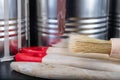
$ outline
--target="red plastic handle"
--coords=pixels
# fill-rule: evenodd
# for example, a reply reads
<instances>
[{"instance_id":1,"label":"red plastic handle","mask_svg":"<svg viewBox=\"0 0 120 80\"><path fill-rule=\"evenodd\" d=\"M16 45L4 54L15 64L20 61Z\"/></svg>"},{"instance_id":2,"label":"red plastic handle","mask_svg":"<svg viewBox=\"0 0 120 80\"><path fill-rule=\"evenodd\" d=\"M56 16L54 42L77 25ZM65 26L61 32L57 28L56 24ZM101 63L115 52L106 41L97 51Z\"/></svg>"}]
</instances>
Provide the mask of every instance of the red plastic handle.
<instances>
[{"instance_id":1,"label":"red plastic handle","mask_svg":"<svg viewBox=\"0 0 120 80\"><path fill-rule=\"evenodd\" d=\"M26 53L19 53L15 55L15 60L18 61L31 62L42 62L42 58L44 57L32 55L28 55L28 53L26 56Z\"/></svg>"},{"instance_id":2,"label":"red plastic handle","mask_svg":"<svg viewBox=\"0 0 120 80\"><path fill-rule=\"evenodd\" d=\"M42 58L46 55L46 50L47 52L48 47L30 47L26 48L21 48L19 53L15 55L15 60L18 61L24 61L27 62L25 61L32 62L42 62Z\"/></svg>"},{"instance_id":3,"label":"red plastic handle","mask_svg":"<svg viewBox=\"0 0 120 80\"><path fill-rule=\"evenodd\" d=\"M36 54L41 55L41 57L46 55L46 52L48 48L46 47L29 47L27 48L22 48L20 49L20 53L25 53L32 54Z\"/></svg>"}]
</instances>

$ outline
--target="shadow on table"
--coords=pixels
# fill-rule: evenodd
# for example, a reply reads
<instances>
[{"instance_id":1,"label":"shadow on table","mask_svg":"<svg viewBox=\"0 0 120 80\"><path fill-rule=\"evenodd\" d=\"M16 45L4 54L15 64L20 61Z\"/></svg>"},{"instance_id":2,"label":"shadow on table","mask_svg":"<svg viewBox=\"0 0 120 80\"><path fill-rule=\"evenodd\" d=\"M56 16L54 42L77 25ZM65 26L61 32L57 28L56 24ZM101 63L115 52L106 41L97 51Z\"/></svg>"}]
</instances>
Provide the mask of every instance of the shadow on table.
<instances>
[{"instance_id":1,"label":"shadow on table","mask_svg":"<svg viewBox=\"0 0 120 80\"><path fill-rule=\"evenodd\" d=\"M15 71L12 71L11 74L12 79L17 80L47 80L49 79L44 79L36 77L34 77L22 74Z\"/></svg>"}]
</instances>

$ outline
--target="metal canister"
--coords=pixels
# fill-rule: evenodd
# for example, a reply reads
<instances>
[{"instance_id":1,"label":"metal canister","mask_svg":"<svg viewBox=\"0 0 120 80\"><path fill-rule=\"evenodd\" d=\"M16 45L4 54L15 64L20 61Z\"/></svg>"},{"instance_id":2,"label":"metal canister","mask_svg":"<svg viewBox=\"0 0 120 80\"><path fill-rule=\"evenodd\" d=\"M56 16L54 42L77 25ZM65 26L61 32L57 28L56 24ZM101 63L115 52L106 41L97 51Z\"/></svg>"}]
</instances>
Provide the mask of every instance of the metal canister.
<instances>
[{"instance_id":1,"label":"metal canister","mask_svg":"<svg viewBox=\"0 0 120 80\"><path fill-rule=\"evenodd\" d=\"M66 25L65 32L63 36L60 36L60 38L64 38L63 39L68 37L68 34L73 32L75 33L79 33L85 35L87 35L91 37L102 39L107 39L108 23L108 0L67 0L66 7ZM58 34L57 36L58 31L57 16L57 0L37 0L37 27L35 29L38 34L38 44L41 45L50 45L55 43L60 40L56 38L59 38Z\"/></svg>"},{"instance_id":2,"label":"metal canister","mask_svg":"<svg viewBox=\"0 0 120 80\"><path fill-rule=\"evenodd\" d=\"M27 38L28 32L27 34L28 30L28 0L0 0L0 10L1 8L0 13L0 62L5 61L13 60L13 56L17 53L20 48L23 47L27 46L27 44L28 36Z\"/></svg>"},{"instance_id":3,"label":"metal canister","mask_svg":"<svg viewBox=\"0 0 120 80\"><path fill-rule=\"evenodd\" d=\"M76 27L75 30L76 28L75 32L86 35L96 38L102 39L106 39L107 38L108 22L108 10L109 4L108 0L88 0L90 1L86 0L68 0L68 14L67 12L68 17L67 19L68 23L66 24L68 28L70 27L74 27L72 28Z\"/></svg>"},{"instance_id":4,"label":"metal canister","mask_svg":"<svg viewBox=\"0 0 120 80\"><path fill-rule=\"evenodd\" d=\"M110 0L110 4L109 13L109 38L116 38L120 37L120 0Z\"/></svg>"}]
</instances>

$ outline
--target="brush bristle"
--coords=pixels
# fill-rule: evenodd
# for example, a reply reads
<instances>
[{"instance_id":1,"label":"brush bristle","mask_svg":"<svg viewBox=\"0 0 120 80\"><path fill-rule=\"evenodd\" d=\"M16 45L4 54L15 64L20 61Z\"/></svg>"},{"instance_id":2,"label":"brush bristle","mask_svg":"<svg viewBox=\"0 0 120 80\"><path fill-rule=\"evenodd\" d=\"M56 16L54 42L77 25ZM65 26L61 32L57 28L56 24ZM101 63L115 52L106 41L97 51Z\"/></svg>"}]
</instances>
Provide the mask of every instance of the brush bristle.
<instances>
[{"instance_id":1,"label":"brush bristle","mask_svg":"<svg viewBox=\"0 0 120 80\"><path fill-rule=\"evenodd\" d=\"M109 41L97 39L91 38L87 36L76 34L71 34L69 40L69 51L74 53L78 52L89 53L110 53L111 49L111 42Z\"/></svg>"}]
</instances>

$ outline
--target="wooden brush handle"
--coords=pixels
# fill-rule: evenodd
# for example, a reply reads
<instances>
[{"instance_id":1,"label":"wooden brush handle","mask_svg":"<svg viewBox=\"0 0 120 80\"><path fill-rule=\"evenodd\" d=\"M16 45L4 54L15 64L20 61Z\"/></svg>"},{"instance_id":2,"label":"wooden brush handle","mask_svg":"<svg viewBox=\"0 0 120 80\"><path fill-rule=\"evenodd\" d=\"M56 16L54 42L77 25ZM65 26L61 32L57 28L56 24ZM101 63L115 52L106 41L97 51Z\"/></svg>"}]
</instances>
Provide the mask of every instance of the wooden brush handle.
<instances>
[{"instance_id":1,"label":"wooden brush handle","mask_svg":"<svg viewBox=\"0 0 120 80\"><path fill-rule=\"evenodd\" d=\"M69 44L69 49L70 51L75 53L76 52L92 53L100 53L109 54L111 50L111 42L109 41L97 39L91 38L86 36L80 35L74 34L76 35L72 34L70 35Z\"/></svg>"},{"instance_id":2,"label":"wooden brush handle","mask_svg":"<svg viewBox=\"0 0 120 80\"><path fill-rule=\"evenodd\" d=\"M49 47L48 51L47 49L47 54L56 54L70 56L78 57L85 58L96 59L103 60L107 61L105 60L109 61L107 60L111 61L120 62L120 59L116 58L113 58L108 55L109 54L105 54L91 53L84 53L80 52L76 53L73 53L68 50L68 48L54 47Z\"/></svg>"},{"instance_id":3,"label":"wooden brush handle","mask_svg":"<svg viewBox=\"0 0 120 80\"><path fill-rule=\"evenodd\" d=\"M106 60L93 59L79 57L75 57L62 55L54 54L50 54L46 55L42 60L42 63L53 64L55 64L68 65L73 67L82 68L94 70L107 71L120 72L120 62L110 61L109 60L107 61L108 60L104 61Z\"/></svg>"},{"instance_id":4,"label":"wooden brush handle","mask_svg":"<svg viewBox=\"0 0 120 80\"><path fill-rule=\"evenodd\" d=\"M77 80L81 79L85 80L84 79L92 80L93 79L98 80L96 79L105 80L103 79L107 80L105 79L110 80L116 80L114 79L118 80L120 79L120 75L119 77L120 73L119 72L115 72L99 71L91 70L79 68L72 67L63 65L53 64L36 63L34 62L30 63L32 62L12 62L11 65L10 65L12 69L18 72L28 75L36 77L51 79L63 79L67 80L65 79L69 80L71 79L76 80L77 78Z\"/></svg>"}]
</instances>

